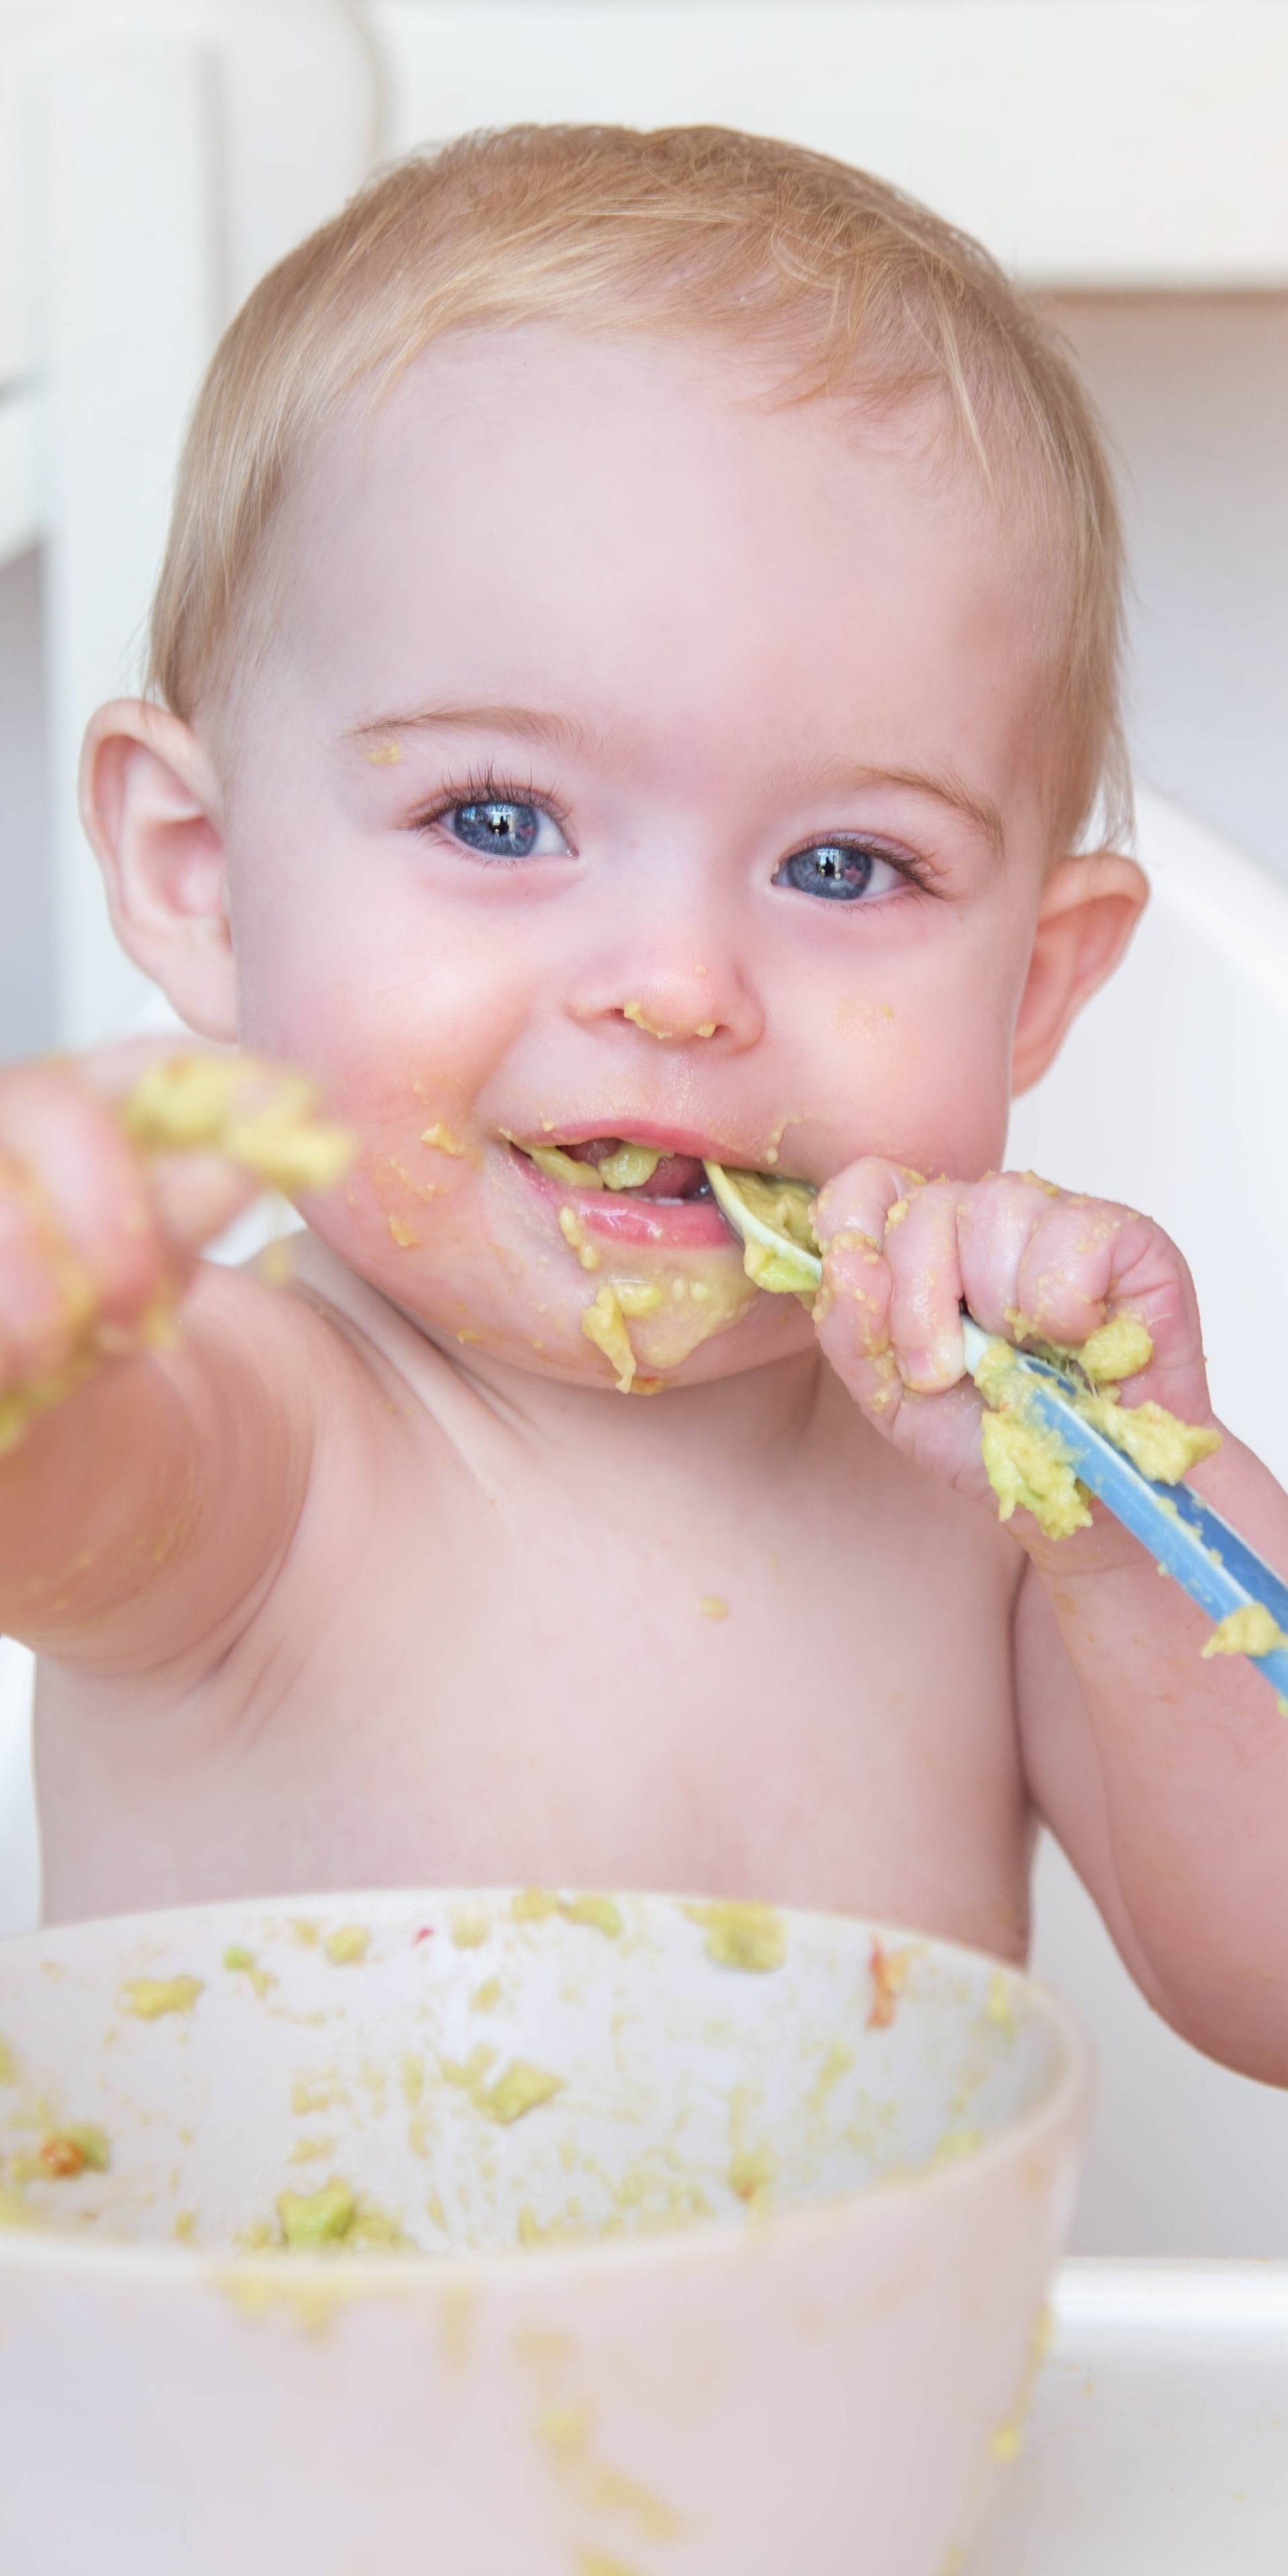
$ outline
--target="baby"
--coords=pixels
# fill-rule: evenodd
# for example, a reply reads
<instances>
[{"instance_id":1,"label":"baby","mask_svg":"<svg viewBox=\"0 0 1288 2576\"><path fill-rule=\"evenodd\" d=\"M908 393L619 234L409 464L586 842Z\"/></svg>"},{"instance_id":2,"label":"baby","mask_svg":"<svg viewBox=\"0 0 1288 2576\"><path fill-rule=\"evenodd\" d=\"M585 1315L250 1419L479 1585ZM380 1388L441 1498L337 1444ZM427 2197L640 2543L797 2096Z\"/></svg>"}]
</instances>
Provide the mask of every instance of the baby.
<instances>
[{"instance_id":1,"label":"baby","mask_svg":"<svg viewBox=\"0 0 1288 2576\"><path fill-rule=\"evenodd\" d=\"M1143 1325L1122 1397L1211 1425L1196 1303L1183 1257L1148 1216L999 1170L1012 1091L1033 1084L1125 947L1143 903L1118 722L1119 524L1089 405L1045 328L979 248L879 181L807 152L725 131L503 131L393 168L262 282L225 336L194 414L155 611L151 694L100 709L86 741L82 802L119 938L200 1037L246 1049L251 1118L295 1066L354 1140L345 1177L308 1191L289 1282L199 1259L256 1186L227 1154L162 1151L121 1108L165 1048L150 1042L17 1069L0 1084L0 1381L12 1437L0 1464L0 1620L38 1650L37 1765L51 1919L255 1892L467 1882L686 1890L869 1913L1023 1961L1036 1827L1059 1836L1149 2001L1199 2048L1259 2078L1288 2083L1288 1727L1252 1661L1202 1657L1210 1626L1102 1508L1058 1540L1022 1509L1000 1526L958 1321L1075 1346L1118 1317ZM820 1185L818 1301L758 1290L706 1182L704 1160ZM1267 1555L1288 1566L1288 1500L1229 1433L1193 1481Z\"/></svg>"}]
</instances>

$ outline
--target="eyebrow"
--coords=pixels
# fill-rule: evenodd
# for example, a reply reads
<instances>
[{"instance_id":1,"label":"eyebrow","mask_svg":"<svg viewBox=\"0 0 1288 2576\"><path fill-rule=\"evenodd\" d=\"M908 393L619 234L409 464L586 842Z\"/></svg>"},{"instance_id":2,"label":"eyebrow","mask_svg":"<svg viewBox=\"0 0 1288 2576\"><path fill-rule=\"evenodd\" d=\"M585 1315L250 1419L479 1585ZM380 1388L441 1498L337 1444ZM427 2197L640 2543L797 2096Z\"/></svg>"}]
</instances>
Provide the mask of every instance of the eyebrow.
<instances>
[{"instance_id":1,"label":"eyebrow","mask_svg":"<svg viewBox=\"0 0 1288 2576\"><path fill-rule=\"evenodd\" d=\"M980 832L999 861L1005 853L1005 828L1001 811L995 801L963 780L955 770L946 765L923 769L906 768L877 763L839 763L814 771L793 760L774 771L771 784L777 792L839 794L872 786L893 785L917 791L963 814Z\"/></svg>"},{"instance_id":2,"label":"eyebrow","mask_svg":"<svg viewBox=\"0 0 1288 2576\"><path fill-rule=\"evenodd\" d=\"M478 731L503 732L522 739L547 744L572 754L583 754L594 738L588 728L573 718L557 713L504 702L479 705L448 705L404 713L391 714L349 729L344 738L356 741L403 732L430 731Z\"/></svg>"},{"instance_id":3,"label":"eyebrow","mask_svg":"<svg viewBox=\"0 0 1288 2576\"><path fill-rule=\"evenodd\" d=\"M890 785L906 787L958 811L976 826L999 860L1005 853L1005 830L1001 811L993 799L969 786L950 766L921 770L872 764L838 764L813 772L794 759L774 771L769 784L774 792L840 794L870 786ZM408 732L487 731L550 746L573 756L584 756L591 747L605 748L603 736L565 714L507 703L448 705L384 716L348 729L344 738L358 742Z\"/></svg>"}]
</instances>

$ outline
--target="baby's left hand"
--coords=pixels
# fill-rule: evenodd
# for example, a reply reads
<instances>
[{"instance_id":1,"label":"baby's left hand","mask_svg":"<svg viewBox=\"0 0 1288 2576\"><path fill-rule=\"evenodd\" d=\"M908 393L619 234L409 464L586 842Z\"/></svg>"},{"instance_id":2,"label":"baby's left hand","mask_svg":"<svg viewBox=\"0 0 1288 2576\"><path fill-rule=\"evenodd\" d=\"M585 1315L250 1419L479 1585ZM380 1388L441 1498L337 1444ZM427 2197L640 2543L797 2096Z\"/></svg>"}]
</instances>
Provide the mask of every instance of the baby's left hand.
<instances>
[{"instance_id":1,"label":"baby's left hand","mask_svg":"<svg viewBox=\"0 0 1288 2576\"><path fill-rule=\"evenodd\" d=\"M872 1424L901 1451L962 1492L991 1499L980 1451L981 1400L966 1374L959 1309L963 1301L984 1330L1017 1343L1032 1338L1079 1347L1096 1328L1124 1311L1144 1322L1155 1348L1150 1366L1123 1384L1125 1402L1153 1398L1191 1424L1211 1420L1196 1298L1188 1267L1174 1244L1153 1221L1114 1203L1063 1192L1029 1174L999 1174L975 1182L923 1181L904 1166L869 1157L847 1167L819 1194L813 1221L824 1255L824 1282L815 1320L826 1355ZM1037 1539L1036 1526L1023 1515L1025 1541Z\"/></svg>"}]
</instances>

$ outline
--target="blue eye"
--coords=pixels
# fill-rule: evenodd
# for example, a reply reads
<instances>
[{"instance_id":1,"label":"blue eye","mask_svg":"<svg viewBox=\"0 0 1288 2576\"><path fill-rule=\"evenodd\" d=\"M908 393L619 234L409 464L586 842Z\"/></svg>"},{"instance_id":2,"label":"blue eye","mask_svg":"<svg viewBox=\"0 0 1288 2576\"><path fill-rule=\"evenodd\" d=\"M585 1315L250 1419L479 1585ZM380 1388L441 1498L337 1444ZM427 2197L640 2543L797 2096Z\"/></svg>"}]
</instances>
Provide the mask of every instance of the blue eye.
<instances>
[{"instance_id":1,"label":"blue eye","mask_svg":"<svg viewBox=\"0 0 1288 2576\"><path fill-rule=\"evenodd\" d=\"M874 851L860 845L825 840L785 859L772 881L776 884L830 901L852 902L874 894L882 894L901 881L901 871Z\"/></svg>"},{"instance_id":2,"label":"blue eye","mask_svg":"<svg viewBox=\"0 0 1288 2576\"><path fill-rule=\"evenodd\" d=\"M539 802L529 782L521 789L487 769L446 784L434 808L416 818L413 828L420 832L446 831L459 847L470 850L489 862L503 866L532 857L573 856L559 819L561 810L554 798Z\"/></svg>"},{"instance_id":3,"label":"blue eye","mask_svg":"<svg viewBox=\"0 0 1288 2576\"><path fill-rule=\"evenodd\" d=\"M468 847L502 858L519 858L529 855L536 845L544 815L534 804L505 800L491 800L457 805L451 808L446 818L456 836Z\"/></svg>"}]
</instances>

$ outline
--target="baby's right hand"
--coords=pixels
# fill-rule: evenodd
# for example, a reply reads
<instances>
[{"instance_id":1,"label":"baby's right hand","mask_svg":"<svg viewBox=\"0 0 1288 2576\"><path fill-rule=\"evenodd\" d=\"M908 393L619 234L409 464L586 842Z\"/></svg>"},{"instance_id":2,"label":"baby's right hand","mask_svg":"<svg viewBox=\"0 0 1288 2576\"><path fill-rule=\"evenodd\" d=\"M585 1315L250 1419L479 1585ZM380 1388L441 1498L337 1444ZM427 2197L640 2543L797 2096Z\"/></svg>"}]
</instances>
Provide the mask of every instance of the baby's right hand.
<instances>
[{"instance_id":1,"label":"baby's right hand","mask_svg":"<svg viewBox=\"0 0 1288 2576\"><path fill-rule=\"evenodd\" d=\"M108 1357L136 1353L169 1338L168 1319L196 1269L199 1251L251 1203L264 1184L262 1174L200 1144L177 1151L130 1141L120 1112L145 1075L179 1056L202 1062L202 1049L172 1038L137 1040L79 1056L43 1059L0 1074L0 1452L17 1445L34 1414L70 1395ZM243 1061L252 1113L299 1079L285 1069ZM229 1058L211 1052L211 1066L227 1067Z\"/></svg>"}]
</instances>

